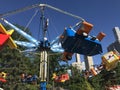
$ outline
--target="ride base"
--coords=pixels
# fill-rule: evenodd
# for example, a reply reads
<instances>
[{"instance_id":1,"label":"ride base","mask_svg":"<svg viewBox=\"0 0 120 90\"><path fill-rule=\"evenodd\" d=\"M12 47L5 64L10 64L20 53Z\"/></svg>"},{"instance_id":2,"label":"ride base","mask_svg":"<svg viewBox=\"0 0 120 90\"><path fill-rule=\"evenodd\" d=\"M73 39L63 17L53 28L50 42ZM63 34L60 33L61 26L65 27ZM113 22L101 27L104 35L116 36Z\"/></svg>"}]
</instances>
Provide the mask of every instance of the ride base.
<instances>
[{"instance_id":1,"label":"ride base","mask_svg":"<svg viewBox=\"0 0 120 90\"><path fill-rule=\"evenodd\" d=\"M46 81L42 81L44 82L40 82L40 90L46 90Z\"/></svg>"}]
</instances>

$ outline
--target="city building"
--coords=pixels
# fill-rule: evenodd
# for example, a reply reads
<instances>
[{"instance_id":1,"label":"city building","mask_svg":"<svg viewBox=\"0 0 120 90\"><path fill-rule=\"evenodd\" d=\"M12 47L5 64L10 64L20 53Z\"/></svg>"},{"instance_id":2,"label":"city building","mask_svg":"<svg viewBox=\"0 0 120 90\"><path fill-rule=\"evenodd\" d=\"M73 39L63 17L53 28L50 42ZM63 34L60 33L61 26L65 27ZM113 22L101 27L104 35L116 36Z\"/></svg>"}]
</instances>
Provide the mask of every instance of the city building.
<instances>
[{"instance_id":1,"label":"city building","mask_svg":"<svg viewBox=\"0 0 120 90\"><path fill-rule=\"evenodd\" d=\"M114 38L115 36L115 41L108 46L107 49L108 51L115 50L117 50L120 54L120 31L119 27L115 27L113 28Z\"/></svg>"},{"instance_id":2,"label":"city building","mask_svg":"<svg viewBox=\"0 0 120 90\"><path fill-rule=\"evenodd\" d=\"M80 54L75 54L76 60L76 62L74 62L73 61L72 66L77 68L78 70L82 71L82 65L80 57Z\"/></svg>"},{"instance_id":3,"label":"city building","mask_svg":"<svg viewBox=\"0 0 120 90\"><path fill-rule=\"evenodd\" d=\"M88 70L89 71L92 67L93 69L94 62L93 61L93 57L91 56L84 56L84 58L86 70Z\"/></svg>"}]
</instances>

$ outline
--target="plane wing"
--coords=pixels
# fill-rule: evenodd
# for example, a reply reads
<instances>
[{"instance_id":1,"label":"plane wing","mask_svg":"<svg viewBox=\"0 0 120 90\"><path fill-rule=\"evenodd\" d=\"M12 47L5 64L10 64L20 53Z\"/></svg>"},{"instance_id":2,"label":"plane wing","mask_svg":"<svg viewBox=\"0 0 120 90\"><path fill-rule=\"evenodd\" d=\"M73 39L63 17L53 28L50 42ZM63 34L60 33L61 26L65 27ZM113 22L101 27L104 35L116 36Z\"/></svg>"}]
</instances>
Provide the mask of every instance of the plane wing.
<instances>
[{"instance_id":1,"label":"plane wing","mask_svg":"<svg viewBox=\"0 0 120 90\"><path fill-rule=\"evenodd\" d=\"M7 42L7 45L12 49L17 48L17 46L11 37L10 37Z\"/></svg>"},{"instance_id":2,"label":"plane wing","mask_svg":"<svg viewBox=\"0 0 120 90\"><path fill-rule=\"evenodd\" d=\"M9 35L1 34L0 32L0 48L2 48L2 47L7 41L9 37Z\"/></svg>"}]
</instances>

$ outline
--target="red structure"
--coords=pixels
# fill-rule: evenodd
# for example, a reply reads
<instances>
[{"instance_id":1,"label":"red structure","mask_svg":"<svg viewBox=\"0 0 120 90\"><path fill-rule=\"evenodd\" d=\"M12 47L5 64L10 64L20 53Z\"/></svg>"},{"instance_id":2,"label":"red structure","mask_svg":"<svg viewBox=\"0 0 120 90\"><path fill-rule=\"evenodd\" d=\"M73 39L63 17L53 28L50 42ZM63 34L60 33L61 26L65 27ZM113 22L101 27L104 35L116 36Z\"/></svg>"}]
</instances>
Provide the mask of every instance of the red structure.
<instances>
[{"instance_id":1,"label":"red structure","mask_svg":"<svg viewBox=\"0 0 120 90\"><path fill-rule=\"evenodd\" d=\"M10 36L10 35L1 34L0 32L0 50L2 46L3 48L3 46L7 41Z\"/></svg>"},{"instance_id":2,"label":"red structure","mask_svg":"<svg viewBox=\"0 0 120 90\"><path fill-rule=\"evenodd\" d=\"M6 30L2 24L0 22L0 49L2 49L2 47L6 44L7 45L12 49L17 48L17 46L13 40L11 36L14 31L13 29L11 30Z\"/></svg>"},{"instance_id":3,"label":"red structure","mask_svg":"<svg viewBox=\"0 0 120 90\"><path fill-rule=\"evenodd\" d=\"M68 80L69 80L69 75L67 74L61 74L60 76L56 76L54 73L53 78L55 81L56 82L64 82Z\"/></svg>"}]
</instances>

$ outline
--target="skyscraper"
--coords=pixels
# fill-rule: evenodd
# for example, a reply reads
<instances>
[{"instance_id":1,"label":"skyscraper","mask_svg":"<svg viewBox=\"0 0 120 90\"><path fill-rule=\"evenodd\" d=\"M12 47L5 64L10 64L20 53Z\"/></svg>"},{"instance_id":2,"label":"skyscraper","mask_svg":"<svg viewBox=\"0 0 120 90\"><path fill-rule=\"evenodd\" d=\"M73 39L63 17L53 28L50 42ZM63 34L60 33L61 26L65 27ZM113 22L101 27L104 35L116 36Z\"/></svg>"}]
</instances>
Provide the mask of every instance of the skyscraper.
<instances>
[{"instance_id":1,"label":"skyscraper","mask_svg":"<svg viewBox=\"0 0 120 90\"><path fill-rule=\"evenodd\" d=\"M75 54L76 60L76 62L74 62L73 61L72 66L77 68L78 70L82 71L82 64L80 58L80 54Z\"/></svg>"},{"instance_id":2,"label":"skyscraper","mask_svg":"<svg viewBox=\"0 0 120 90\"><path fill-rule=\"evenodd\" d=\"M120 54L120 31L119 27L114 27L113 30L114 35L115 39L116 40L107 47L108 51L115 50L117 50Z\"/></svg>"},{"instance_id":3,"label":"skyscraper","mask_svg":"<svg viewBox=\"0 0 120 90\"><path fill-rule=\"evenodd\" d=\"M84 58L86 70L90 70L90 68L92 68L94 64L93 61L93 57L91 56L84 56Z\"/></svg>"},{"instance_id":4,"label":"skyscraper","mask_svg":"<svg viewBox=\"0 0 120 90\"><path fill-rule=\"evenodd\" d=\"M72 66L77 68L77 69L81 71L81 70L85 70L85 69L89 71L90 69L90 68L94 67L92 66L94 65L92 56L83 56L84 58L83 57L84 61L82 63L81 61L80 54L75 54L76 60L76 62L74 62L73 61Z\"/></svg>"}]
</instances>

